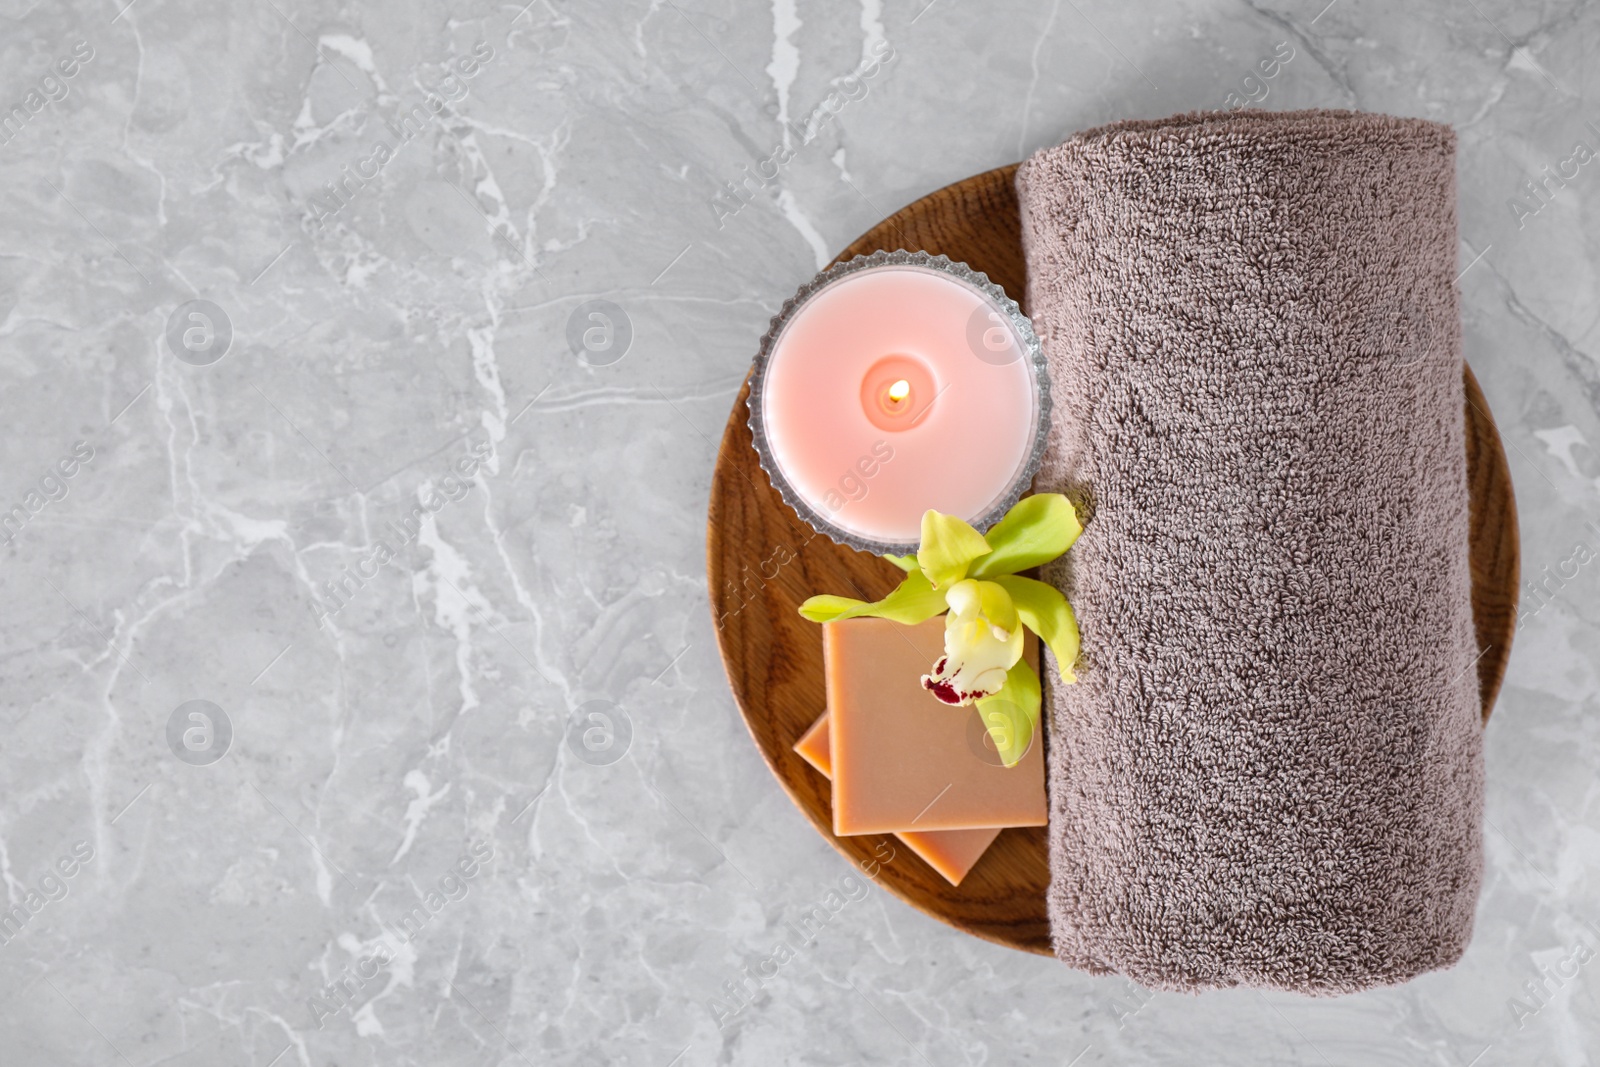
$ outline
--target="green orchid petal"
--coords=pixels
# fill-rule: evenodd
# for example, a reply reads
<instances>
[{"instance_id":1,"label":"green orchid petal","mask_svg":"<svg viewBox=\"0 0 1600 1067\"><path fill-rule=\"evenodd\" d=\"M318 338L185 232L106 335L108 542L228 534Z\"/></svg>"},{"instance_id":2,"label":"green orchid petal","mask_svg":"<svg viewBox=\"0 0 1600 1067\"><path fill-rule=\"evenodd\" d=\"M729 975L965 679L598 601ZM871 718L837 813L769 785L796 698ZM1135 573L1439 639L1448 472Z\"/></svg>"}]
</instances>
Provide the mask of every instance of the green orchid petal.
<instances>
[{"instance_id":1,"label":"green orchid petal","mask_svg":"<svg viewBox=\"0 0 1600 1067\"><path fill-rule=\"evenodd\" d=\"M993 552L978 560L969 570L967 576L985 578L1022 571L1057 558L1070 548L1082 531L1075 509L1069 500L1061 494L1038 494L1019 501L984 537Z\"/></svg>"},{"instance_id":2,"label":"green orchid petal","mask_svg":"<svg viewBox=\"0 0 1600 1067\"><path fill-rule=\"evenodd\" d=\"M882 600L872 603L843 597L827 595L813 596L800 605L799 613L808 620L821 623L865 616L881 617L907 625L921 623L945 610L947 606L944 593L932 588L926 575L919 571L908 575L896 589Z\"/></svg>"},{"instance_id":3,"label":"green orchid petal","mask_svg":"<svg viewBox=\"0 0 1600 1067\"><path fill-rule=\"evenodd\" d=\"M916 555L912 554L901 556L887 554L882 557L903 571L913 572L919 569Z\"/></svg>"},{"instance_id":4,"label":"green orchid petal","mask_svg":"<svg viewBox=\"0 0 1600 1067\"><path fill-rule=\"evenodd\" d=\"M945 588L966 577L969 565L973 560L990 553L992 549L983 536L965 521L930 509L924 513L921 524L921 540L917 558L921 571L926 573L935 588Z\"/></svg>"},{"instance_id":5,"label":"green orchid petal","mask_svg":"<svg viewBox=\"0 0 1600 1067\"><path fill-rule=\"evenodd\" d=\"M1073 666L1080 651L1080 634L1075 614L1061 592L1048 584L1016 575L998 576L993 580L1010 594L1022 623L1035 632L1049 647L1055 657L1062 680L1069 685L1076 681Z\"/></svg>"},{"instance_id":6,"label":"green orchid petal","mask_svg":"<svg viewBox=\"0 0 1600 1067\"><path fill-rule=\"evenodd\" d=\"M1041 704L1041 687L1037 675L1024 658L1007 671L1005 685L995 694L978 698L974 703L1005 767L1014 767L1028 751L1039 720Z\"/></svg>"}]
</instances>

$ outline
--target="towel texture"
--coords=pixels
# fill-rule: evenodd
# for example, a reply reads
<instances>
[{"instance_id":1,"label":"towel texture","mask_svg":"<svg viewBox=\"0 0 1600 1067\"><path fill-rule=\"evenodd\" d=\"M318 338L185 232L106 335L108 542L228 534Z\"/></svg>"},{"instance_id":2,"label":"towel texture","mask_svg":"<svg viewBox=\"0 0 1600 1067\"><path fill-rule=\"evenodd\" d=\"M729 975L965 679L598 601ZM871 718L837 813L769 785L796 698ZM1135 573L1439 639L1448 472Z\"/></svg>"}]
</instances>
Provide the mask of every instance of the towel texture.
<instances>
[{"instance_id":1,"label":"towel texture","mask_svg":"<svg viewBox=\"0 0 1600 1067\"><path fill-rule=\"evenodd\" d=\"M1050 361L1056 409L1054 435L1035 488L1069 493L1087 512L1086 533L1044 576L1067 591L1081 622L1084 654L1077 686L1052 686L1049 711L1050 915L1057 956L1072 965L1172 990L1243 985L1332 994L1392 983L1456 962L1470 938L1481 874L1483 763L1470 595L1453 131L1433 123L1366 113L1212 113L1104 126L1034 155L1017 172L1031 309Z\"/></svg>"}]
</instances>

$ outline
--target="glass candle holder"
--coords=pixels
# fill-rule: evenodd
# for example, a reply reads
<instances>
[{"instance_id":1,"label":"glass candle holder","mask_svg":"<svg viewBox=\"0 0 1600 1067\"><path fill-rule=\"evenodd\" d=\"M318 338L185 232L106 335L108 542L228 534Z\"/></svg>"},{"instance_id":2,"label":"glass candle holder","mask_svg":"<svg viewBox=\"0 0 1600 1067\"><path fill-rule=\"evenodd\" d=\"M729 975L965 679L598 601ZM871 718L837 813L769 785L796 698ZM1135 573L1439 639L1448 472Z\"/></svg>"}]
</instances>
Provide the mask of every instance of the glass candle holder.
<instances>
[{"instance_id":1,"label":"glass candle holder","mask_svg":"<svg viewBox=\"0 0 1600 1067\"><path fill-rule=\"evenodd\" d=\"M920 517L930 508L962 517L982 532L999 519L1025 492L1039 466L1049 425L1050 395L1042 348L1027 316L988 276L941 256L901 250L858 257L823 271L799 290L773 318L755 361L748 404L755 448L774 487L803 521L838 543L876 554L916 552L920 539Z\"/></svg>"}]
</instances>

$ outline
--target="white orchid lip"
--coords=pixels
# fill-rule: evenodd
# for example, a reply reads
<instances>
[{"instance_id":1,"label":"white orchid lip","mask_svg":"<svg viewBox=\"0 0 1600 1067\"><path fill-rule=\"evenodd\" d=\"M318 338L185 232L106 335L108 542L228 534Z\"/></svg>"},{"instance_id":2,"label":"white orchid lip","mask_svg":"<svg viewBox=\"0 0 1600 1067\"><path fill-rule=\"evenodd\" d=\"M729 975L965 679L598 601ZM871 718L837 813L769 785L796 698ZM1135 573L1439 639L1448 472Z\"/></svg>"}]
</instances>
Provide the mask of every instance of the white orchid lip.
<instances>
[{"instance_id":1,"label":"white orchid lip","mask_svg":"<svg viewBox=\"0 0 1600 1067\"><path fill-rule=\"evenodd\" d=\"M921 676L921 684L943 703L954 706L970 706L976 699L999 692L1006 680L1006 670L1002 668L993 668L980 672L977 677L965 683L976 687L971 689L962 689L963 675L972 673L964 667L950 668L950 658L947 654L934 663L933 674Z\"/></svg>"},{"instance_id":2,"label":"white orchid lip","mask_svg":"<svg viewBox=\"0 0 1600 1067\"><path fill-rule=\"evenodd\" d=\"M992 584L966 579L956 583L946 592L950 610L946 621L945 654L934 665L932 673L922 677L922 685L943 703L956 706L970 705L978 698L996 694L1004 687L1008 670L1023 656L1023 634L1020 625L1003 627L985 611L986 597L990 608L1003 616L1011 610L1009 597Z\"/></svg>"}]
</instances>

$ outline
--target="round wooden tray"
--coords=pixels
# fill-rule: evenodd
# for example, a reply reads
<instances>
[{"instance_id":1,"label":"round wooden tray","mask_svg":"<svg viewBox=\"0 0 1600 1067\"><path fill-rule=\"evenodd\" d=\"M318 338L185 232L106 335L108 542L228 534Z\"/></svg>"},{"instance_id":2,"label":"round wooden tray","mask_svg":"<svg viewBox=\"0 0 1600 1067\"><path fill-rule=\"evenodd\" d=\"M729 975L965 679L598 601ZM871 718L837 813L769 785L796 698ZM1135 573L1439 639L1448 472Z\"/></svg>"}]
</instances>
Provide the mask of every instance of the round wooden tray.
<instances>
[{"instance_id":1,"label":"round wooden tray","mask_svg":"<svg viewBox=\"0 0 1600 1067\"><path fill-rule=\"evenodd\" d=\"M821 834L901 899L937 919L989 941L1048 956L1051 952L1045 898L1049 877L1045 828L1005 829L959 887L952 886L907 849L876 851L888 835L837 837L832 834L831 784L793 752L792 745L825 708L821 629L797 615L797 606L812 593L835 592L876 600L894 588L903 573L881 559L836 545L804 525L784 503L759 466L747 421L748 380L728 419L711 484L707 548L711 607L726 672L746 722L774 775ZM1510 477L1499 436L1470 368L1465 372L1473 599L1485 720L1504 677L1516 616L1519 563L1518 533ZM936 191L887 218L844 250L839 261L881 249L924 250L970 264L1022 302L1025 274L1012 165L983 173Z\"/></svg>"}]
</instances>

